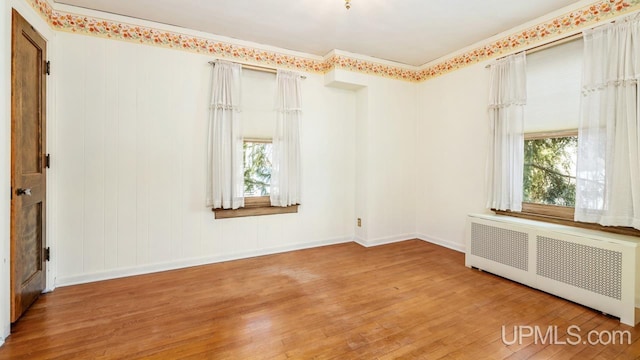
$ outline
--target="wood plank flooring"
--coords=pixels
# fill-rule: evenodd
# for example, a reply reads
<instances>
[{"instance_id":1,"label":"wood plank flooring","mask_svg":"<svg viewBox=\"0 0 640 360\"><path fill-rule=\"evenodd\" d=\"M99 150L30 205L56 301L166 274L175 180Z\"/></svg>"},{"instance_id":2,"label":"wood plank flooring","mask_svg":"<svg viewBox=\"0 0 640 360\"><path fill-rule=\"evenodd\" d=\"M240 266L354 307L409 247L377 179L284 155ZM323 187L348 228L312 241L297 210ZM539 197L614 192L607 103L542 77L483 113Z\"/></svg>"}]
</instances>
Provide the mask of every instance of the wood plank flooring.
<instances>
[{"instance_id":1,"label":"wood plank flooring","mask_svg":"<svg viewBox=\"0 0 640 360\"><path fill-rule=\"evenodd\" d=\"M12 334L0 350L1 359L276 359L640 359L640 327L632 328L592 310L493 275L466 268L463 254L417 240L369 248L351 243L127 278L61 288L42 297L13 327ZM535 342L533 338L525 338L522 344L504 345L501 331L504 324L508 340L514 340L514 326L540 326L543 332L550 326L558 326L558 341L573 340L566 332L570 325L578 326L585 339L589 331L629 331L631 340L621 345L566 345Z\"/></svg>"}]
</instances>

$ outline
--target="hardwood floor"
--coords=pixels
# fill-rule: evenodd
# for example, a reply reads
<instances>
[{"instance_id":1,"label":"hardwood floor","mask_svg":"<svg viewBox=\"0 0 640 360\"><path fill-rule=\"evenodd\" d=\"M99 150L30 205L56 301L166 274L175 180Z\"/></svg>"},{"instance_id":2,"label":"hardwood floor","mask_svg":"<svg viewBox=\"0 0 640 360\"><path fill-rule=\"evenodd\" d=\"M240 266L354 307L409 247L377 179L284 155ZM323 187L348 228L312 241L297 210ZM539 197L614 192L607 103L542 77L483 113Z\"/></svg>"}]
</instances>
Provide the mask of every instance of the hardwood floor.
<instances>
[{"instance_id":1,"label":"hardwood floor","mask_svg":"<svg viewBox=\"0 0 640 360\"><path fill-rule=\"evenodd\" d=\"M466 268L463 254L417 240L365 249L353 243L325 247L147 275L61 288L44 296L14 325L12 334L0 350L0 359L110 359L114 358L189 359L479 359L640 359L640 327L632 328L592 310L493 275ZM504 324L507 342L514 339L514 326L540 326L544 333L549 326L558 326L558 341L573 340L566 332L570 325L579 326L584 341L589 331L629 331L631 344L617 345L566 345L535 342L532 337L525 337L522 344L504 345L501 332Z\"/></svg>"}]
</instances>

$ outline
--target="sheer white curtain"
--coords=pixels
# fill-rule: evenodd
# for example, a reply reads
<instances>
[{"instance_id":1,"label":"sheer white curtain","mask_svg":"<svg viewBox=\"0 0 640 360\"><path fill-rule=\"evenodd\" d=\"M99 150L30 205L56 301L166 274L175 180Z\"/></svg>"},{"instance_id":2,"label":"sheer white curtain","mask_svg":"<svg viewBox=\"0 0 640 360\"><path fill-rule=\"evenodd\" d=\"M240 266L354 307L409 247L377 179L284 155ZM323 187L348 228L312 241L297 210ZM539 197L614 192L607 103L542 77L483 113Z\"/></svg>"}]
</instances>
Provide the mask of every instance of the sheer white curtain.
<instances>
[{"instance_id":1,"label":"sheer white curtain","mask_svg":"<svg viewBox=\"0 0 640 360\"><path fill-rule=\"evenodd\" d=\"M241 65L217 60L213 68L212 81L212 96L210 110L208 141L207 183L206 205L214 208L235 209L244 206L243 151L243 139L241 130L240 105Z\"/></svg>"},{"instance_id":2,"label":"sheer white curtain","mask_svg":"<svg viewBox=\"0 0 640 360\"><path fill-rule=\"evenodd\" d=\"M491 65L490 86L489 115L492 135L488 168L488 191L489 197L486 207L502 210L521 211L523 191L524 125L524 106L526 102L526 59L524 53L509 56Z\"/></svg>"},{"instance_id":3,"label":"sheer white curtain","mask_svg":"<svg viewBox=\"0 0 640 360\"><path fill-rule=\"evenodd\" d=\"M638 79L640 75L640 15L636 14L600 28L584 31L584 61L582 106L579 130L575 221L595 222L603 225L628 226L640 229L640 123L639 119L640 101L638 90Z\"/></svg>"},{"instance_id":4,"label":"sheer white curtain","mask_svg":"<svg viewBox=\"0 0 640 360\"><path fill-rule=\"evenodd\" d=\"M301 80L299 75L293 72L278 70L277 77L276 109L277 115L276 131L273 138L272 171L270 194L271 205L283 207L299 204L300 200L301 167L300 154L299 127L301 119Z\"/></svg>"}]
</instances>

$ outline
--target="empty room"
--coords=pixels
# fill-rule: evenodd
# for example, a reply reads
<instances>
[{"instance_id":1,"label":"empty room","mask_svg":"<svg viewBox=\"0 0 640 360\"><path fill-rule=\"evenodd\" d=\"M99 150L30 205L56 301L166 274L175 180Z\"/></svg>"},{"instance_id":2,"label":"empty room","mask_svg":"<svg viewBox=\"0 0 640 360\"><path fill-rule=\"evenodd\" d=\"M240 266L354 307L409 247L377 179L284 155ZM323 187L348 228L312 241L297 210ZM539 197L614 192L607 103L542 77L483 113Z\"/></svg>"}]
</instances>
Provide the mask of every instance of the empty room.
<instances>
[{"instance_id":1,"label":"empty room","mask_svg":"<svg viewBox=\"0 0 640 360\"><path fill-rule=\"evenodd\" d=\"M252 0L4 0L0 6L0 175L0 359L640 359L640 0L445 1L421 0Z\"/></svg>"}]
</instances>

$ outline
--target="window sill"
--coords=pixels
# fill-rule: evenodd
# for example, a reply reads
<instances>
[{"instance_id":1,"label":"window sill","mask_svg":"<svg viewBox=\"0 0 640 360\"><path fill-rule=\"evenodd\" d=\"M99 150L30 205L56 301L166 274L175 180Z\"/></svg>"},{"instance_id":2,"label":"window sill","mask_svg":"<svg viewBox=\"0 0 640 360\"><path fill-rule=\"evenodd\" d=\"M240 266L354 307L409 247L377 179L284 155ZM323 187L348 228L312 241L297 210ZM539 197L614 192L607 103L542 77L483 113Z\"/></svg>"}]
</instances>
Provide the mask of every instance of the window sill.
<instances>
[{"instance_id":1,"label":"window sill","mask_svg":"<svg viewBox=\"0 0 640 360\"><path fill-rule=\"evenodd\" d=\"M242 217L257 216L282 214L297 213L299 204L286 207L278 207L270 205L270 201L268 196L261 197L249 197L245 198L245 207L237 209L213 209L215 219L222 219Z\"/></svg>"},{"instance_id":2,"label":"window sill","mask_svg":"<svg viewBox=\"0 0 640 360\"><path fill-rule=\"evenodd\" d=\"M573 208L555 209L553 208L562 208L564 207L559 207L531 204L527 204L527 207L523 202L523 211L519 212L491 209L495 214L516 217L525 219L534 220L575 227L596 230L618 234L640 237L640 230L628 227L604 226L595 223L575 222L572 217L569 220L566 216L569 211L573 215ZM550 211L532 212L539 207L549 207Z\"/></svg>"}]
</instances>

